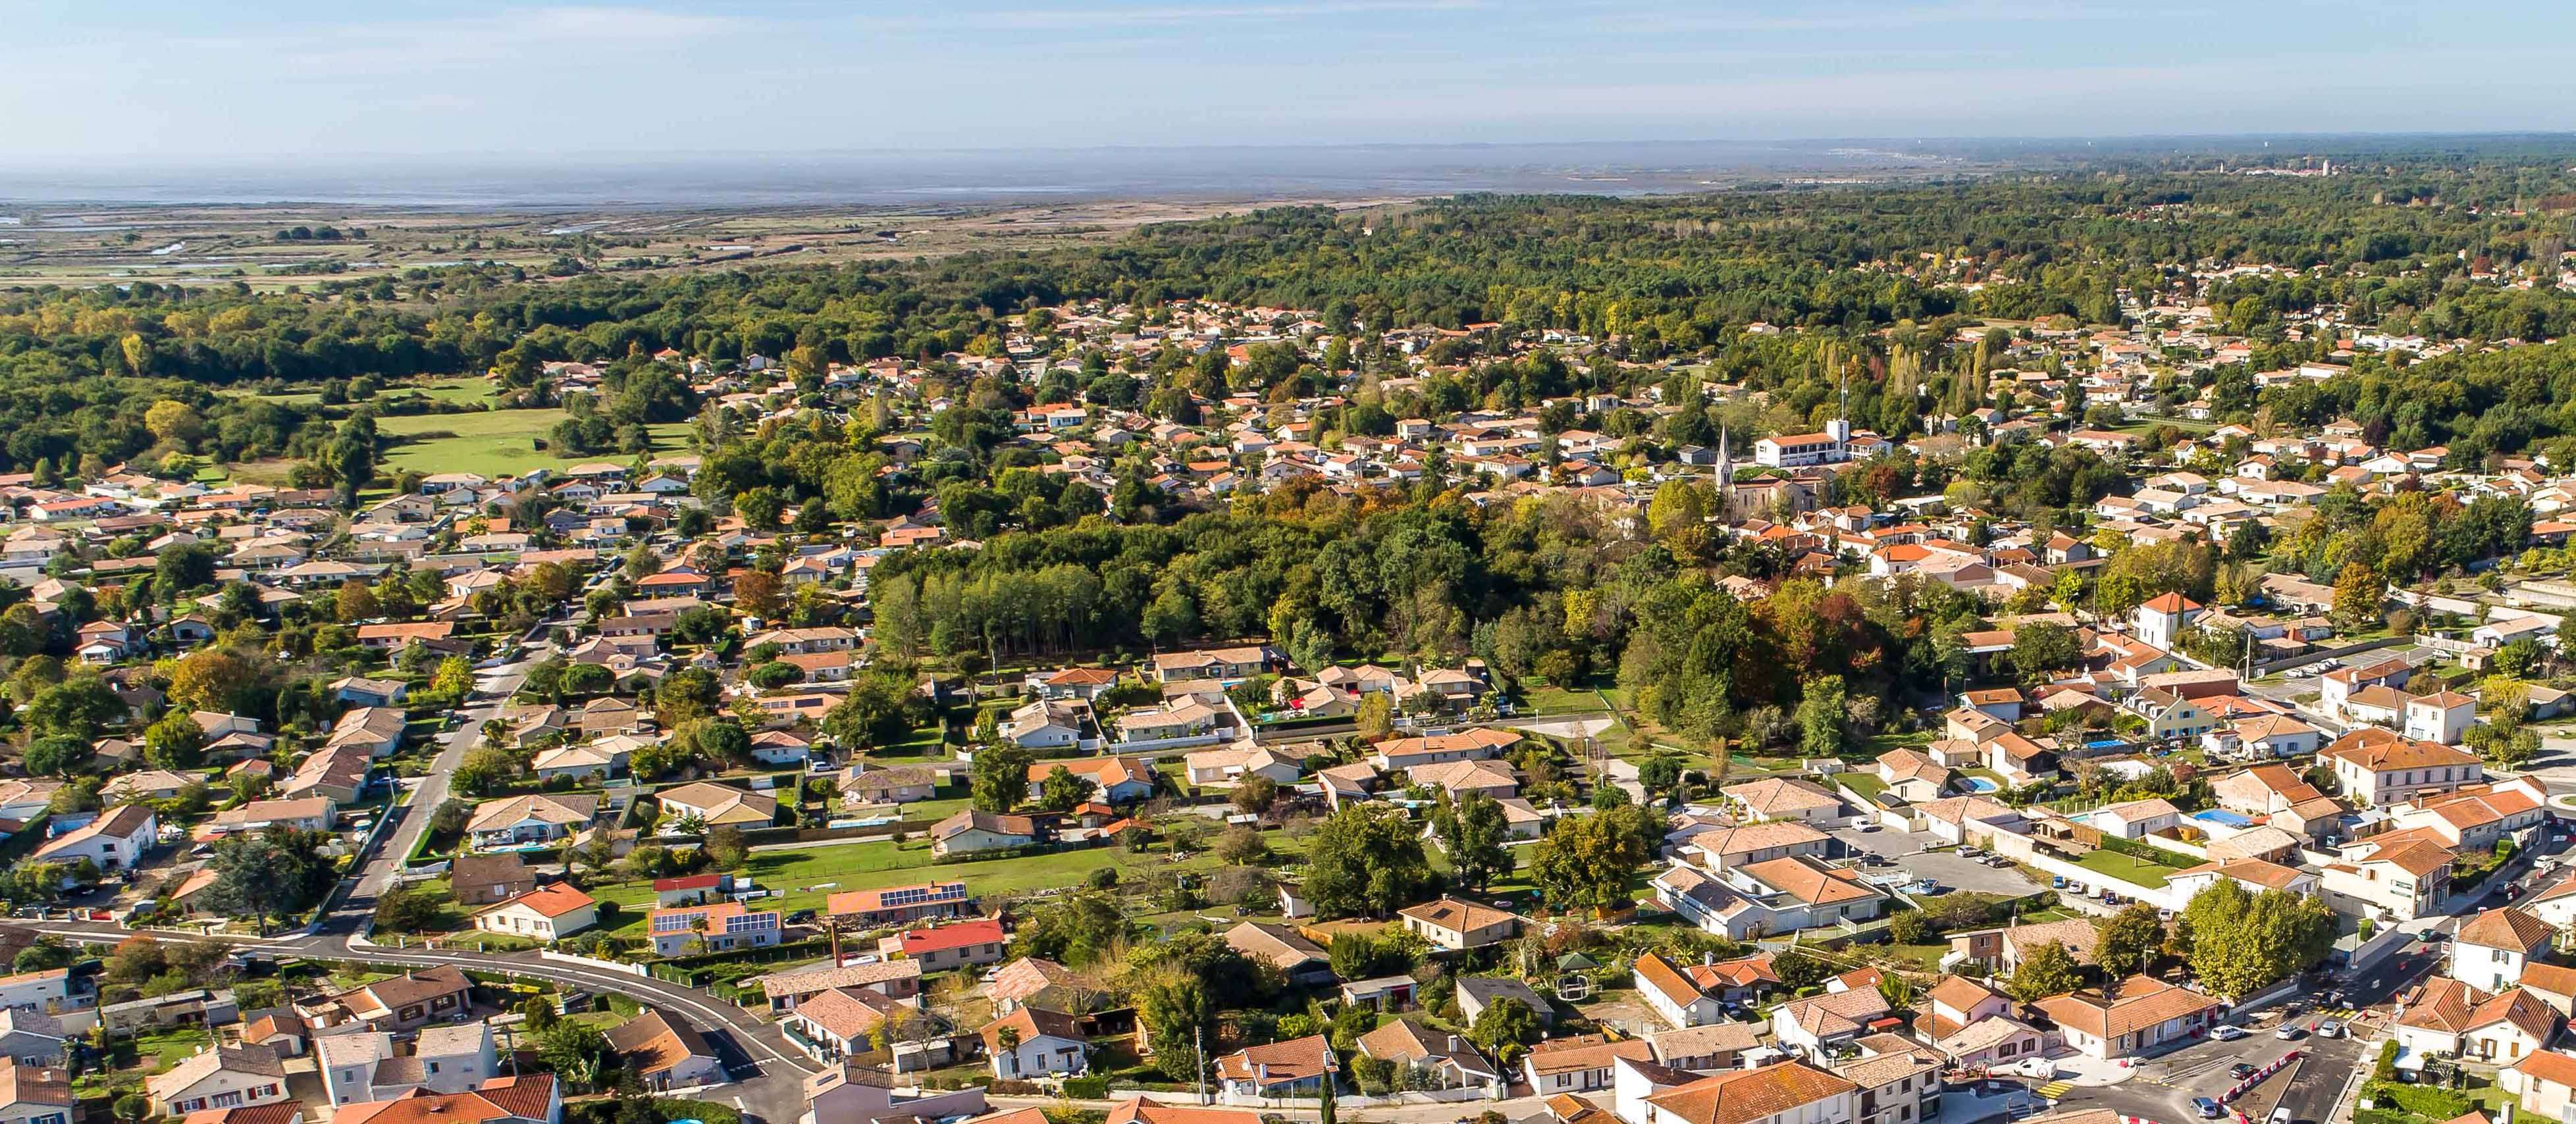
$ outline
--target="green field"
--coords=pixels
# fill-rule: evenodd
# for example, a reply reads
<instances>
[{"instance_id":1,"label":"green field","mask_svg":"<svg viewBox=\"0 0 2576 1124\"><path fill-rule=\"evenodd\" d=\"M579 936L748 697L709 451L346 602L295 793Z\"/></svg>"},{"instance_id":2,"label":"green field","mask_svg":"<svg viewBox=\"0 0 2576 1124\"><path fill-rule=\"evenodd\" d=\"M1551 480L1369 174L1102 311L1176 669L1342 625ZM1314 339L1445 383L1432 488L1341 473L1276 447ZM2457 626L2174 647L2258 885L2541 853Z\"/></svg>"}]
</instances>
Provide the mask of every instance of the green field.
<instances>
[{"instance_id":1,"label":"green field","mask_svg":"<svg viewBox=\"0 0 2576 1124\"><path fill-rule=\"evenodd\" d=\"M512 475L534 468L590 461L625 463L632 458L618 453L572 456L537 450L532 443L568 416L550 408L451 414L395 416L378 419L379 431L392 439L384 464L387 471L470 472L486 476ZM657 453L684 450L691 426L684 422L650 426ZM418 440L407 439L421 434L445 435Z\"/></svg>"},{"instance_id":2,"label":"green field","mask_svg":"<svg viewBox=\"0 0 2576 1124\"><path fill-rule=\"evenodd\" d=\"M2166 875L2177 869L2106 850L2094 850L2076 861L2078 865L2142 887L2160 888L2167 884Z\"/></svg>"},{"instance_id":3,"label":"green field","mask_svg":"<svg viewBox=\"0 0 2576 1124\"><path fill-rule=\"evenodd\" d=\"M1118 868L1122 882L1141 882L1146 872L1158 868L1205 871L1222 865L1211 852L1202 851L1176 864L1159 845L1151 853L1135 854L1115 845L973 862L934 863L926 838L898 843L887 841L855 842L815 848L753 852L745 865L756 886L781 892L781 896L761 900L764 906L788 912L822 908L831 893L935 881L963 880L975 896L1003 896L1082 885L1092 870ZM620 911L608 931L621 932L638 927L657 899L649 881L603 883L587 889L597 900L616 903ZM1273 852L1293 852L1294 844L1279 832L1268 835Z\"/></svg>"}]
</instances>

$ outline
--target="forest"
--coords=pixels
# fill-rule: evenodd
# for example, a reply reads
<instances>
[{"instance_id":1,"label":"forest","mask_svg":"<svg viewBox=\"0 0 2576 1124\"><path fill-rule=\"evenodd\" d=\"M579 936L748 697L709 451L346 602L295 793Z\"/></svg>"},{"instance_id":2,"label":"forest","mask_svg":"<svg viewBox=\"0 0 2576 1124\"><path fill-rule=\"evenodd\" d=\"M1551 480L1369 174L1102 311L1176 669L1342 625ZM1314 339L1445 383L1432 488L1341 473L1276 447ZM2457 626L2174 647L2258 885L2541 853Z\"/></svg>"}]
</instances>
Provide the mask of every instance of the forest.
<instances>
[{"instance_id":1,"label":"forest","mask_svg":"<svg viewBox=\"0 0 2576 1124\"><path fill-rule=\"evenodd\" d=\"M220 462L308 456L382 384L416 375L494 374L518 400L545 403L535 375L544 360L612 361L668 347L719 361L760 353L805 369L872 358L990 352L1028 310L1073 298L1156 304L1188 298L1320 311L1352 338L1323 369L1275 357L1220 373L1189 355L1158 356L1139 401L1167 417L1191 412L1166 386L1308 392L1373 364L1376 336L1404 326L1550 328L1605 339L1602 359L1703 358L1720 377L1786 393L1789 413L1811 412L1852 372L1866 419L1914 412L1880 405L1884 388L1929 390L1945 406L1979 399L1988 354L1953 345L1954 328L1988 318L2115 323L2122 295L2225 306L2231 327L2267 345L2258 362L2313 357L2278 331L2283 314L2330 300L2391 331L2483 340L2555 338L2576 322L2576 297L2552 287L2509 289L2475 279L2558 259L2568 232L2566 159L2484 157L2443 152L2335 178L2246 177L2146 168L1826 189L1773 188L1651 199L1474 196L1347 213L1314 206L1155 226L1103 246L829 267L537 280L507 269L463 265L270 293L240 283L0 290L0 468L99 466L173 447L143 416L158 401L180 401L203 419L186 450ZM2404 437L2497 451L2561 437L2566 364L2553 352L2492 362L2481 356L2280 397L2285 419L2342 410ZM1457 400L1524 402L1614 382L1615 364L1479 363ZM566 435L586 448L613 448L640 418L668 419L672 406L653 400L617 413L568 402ZM2192 269L2260 265L2315 272L2196 280ZM1023 388L1020 394L1126 393L1133 380L1090 380L1085 387ZM1789 338L1743 335L1754 321L1804 329ZM323 402L287 404L265 396L319 387ZM2248 418L2264 408L2247 389L2228 398ZM1477 360L1472 340L1443 358Z\"/></svg>"}]
</instances>

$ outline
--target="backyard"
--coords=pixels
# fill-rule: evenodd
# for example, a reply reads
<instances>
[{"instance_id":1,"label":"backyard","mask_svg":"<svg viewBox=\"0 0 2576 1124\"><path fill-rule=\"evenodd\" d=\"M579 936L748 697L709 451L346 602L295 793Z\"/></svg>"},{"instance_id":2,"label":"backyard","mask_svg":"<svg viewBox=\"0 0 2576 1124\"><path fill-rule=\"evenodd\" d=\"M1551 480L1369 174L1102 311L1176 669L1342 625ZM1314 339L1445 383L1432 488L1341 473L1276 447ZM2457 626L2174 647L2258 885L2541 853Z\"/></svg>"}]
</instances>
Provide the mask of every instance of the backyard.
<instances>
[{"instance_id":1,"label":"backyard","mask_svg":"<svg viewBox=\"0 0 2576 1124\"><path fill-rule=\"evenodd\" d=\"M2166 885L2168 875L2175 872L2176 868L2108 850L2094 850L2075 860L2078 865L2145 888L2161 888Z\"/></svg>"}]
</instances>

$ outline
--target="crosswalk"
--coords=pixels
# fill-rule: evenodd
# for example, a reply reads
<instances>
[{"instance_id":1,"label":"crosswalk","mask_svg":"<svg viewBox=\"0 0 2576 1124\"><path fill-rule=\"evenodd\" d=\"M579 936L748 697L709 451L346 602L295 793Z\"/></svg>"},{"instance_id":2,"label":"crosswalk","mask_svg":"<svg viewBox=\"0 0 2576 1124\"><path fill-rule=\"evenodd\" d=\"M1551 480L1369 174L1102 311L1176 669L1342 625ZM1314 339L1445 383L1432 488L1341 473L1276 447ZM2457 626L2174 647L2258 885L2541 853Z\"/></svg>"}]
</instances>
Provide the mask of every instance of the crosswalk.
<instances>
[{"instance_id":1,"label":"crosswalk","mask_svg":"<svg viewBox=\"0 0 2576 1124\"><path fill-rule=\"evenodd\" d=\"M2053 1101L2062 1098L2067 1092L2073 1088L2073 1083L2068 1081L2053 1081L2036 1087L2035 1091L2039 1096Z\"/></svg>"}]
</instances>

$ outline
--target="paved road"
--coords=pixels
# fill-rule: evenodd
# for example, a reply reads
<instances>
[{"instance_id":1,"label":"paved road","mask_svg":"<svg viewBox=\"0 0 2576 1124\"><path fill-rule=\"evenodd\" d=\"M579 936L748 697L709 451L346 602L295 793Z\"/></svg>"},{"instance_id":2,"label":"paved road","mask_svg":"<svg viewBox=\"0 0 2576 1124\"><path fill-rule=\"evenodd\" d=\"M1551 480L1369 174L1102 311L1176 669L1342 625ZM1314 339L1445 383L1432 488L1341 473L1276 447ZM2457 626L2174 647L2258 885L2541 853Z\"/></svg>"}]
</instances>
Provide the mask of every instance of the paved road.
<instances>
[{"instance_id":1,"label":"paved road","mask_svg":"<svg viewBox=\"0 0 2576 1124\"><path fill-rule=\"evenodd\" d=\"M532 664L554 653L551 642L528 646L518 660L477 675L477 693L492 695L491 700L465 707L459 728L439 735L443 747L425 774L412 783L412 799L403 807L401 818L361 871L354 899L372 900L387 888L428 826L437 807L448 798L450 778L466 754L482 743L482 723L500 716L507 699L520 688Z\"/></svg>"}]
</instances>

